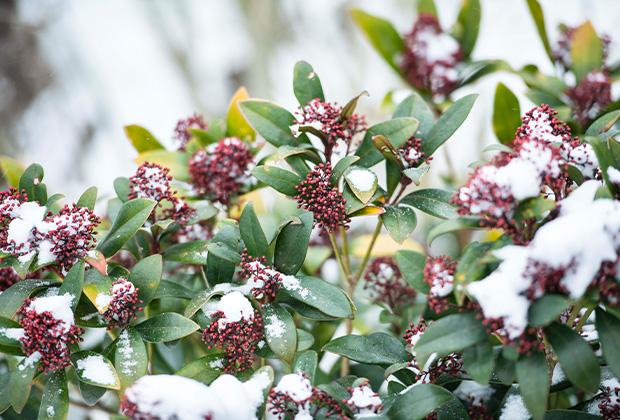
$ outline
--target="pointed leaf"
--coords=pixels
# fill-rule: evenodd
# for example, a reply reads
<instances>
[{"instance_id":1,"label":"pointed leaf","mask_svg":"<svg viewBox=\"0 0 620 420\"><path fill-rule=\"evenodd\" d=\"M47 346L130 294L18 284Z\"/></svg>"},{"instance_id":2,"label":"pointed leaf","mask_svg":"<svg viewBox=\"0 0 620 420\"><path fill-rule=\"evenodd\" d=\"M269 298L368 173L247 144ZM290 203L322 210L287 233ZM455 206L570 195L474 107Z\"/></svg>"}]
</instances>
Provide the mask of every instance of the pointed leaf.
<instances>
[{"instance_id":1,"label":"pointed leaf","mask_svg":"<svg viewBox=\"0 0 620 420\"><path fill-rule=\"evenodd\" d=\"M260 181L272 187L277 191L288 196L294 196L298 193L295 187L303 180L300 176L287 170L272 166L258 166L252 171L252 175L256 177Z\"/></svg>"},{"instance_id":2,"label":"pointed leaf","mask_svg":"<svg viewBox=\"0 0 620 420\"><path fill-rule=\"evenodd\" d=\"M620 349L620 319L608 312L606 312L599 308L597 308L595 321L605 360L616 377L620 377L620 352L617 350Z\"/></svg>"},{"instance_id":3,"label":"pointed leaf","mask_svg":"<svg viewBox=\"0 0 620 420\"><path fill-rule=\"evenodd\" d=\"M516 365L516 372L521 395L528 410L534 419L538 420L543 418L546 409L549 392L549 370L544 353L538 352L529 355L525 355L520 358Z\"/></svg>"},{"instance_id":4,"label":"pointed leaf","mask_svg":"<svg viewBox=\"0 0 620 420\"><path fill-rule=\"evenodd\" d=\"M444 112L442 116L437 121L422 142L422 150L429 158L442 144L446 142L463 123L471 110L478 95L476 94L470 94L458 100Z\"/></svg>"},{"instance_id":5,"label":"pointed leaf","mask_svg":"<svg viewBox=\"0 0 620 420\"><path fill-rule=\"evenodd\" d=\"M138 379L147 374L148 360L146 346L139 334L133 328L128 328L121 332L115 346L114 362L120 381L122 389L125 389Z\"/></svg>"},{"instance_id":6,"label":"pointed leaf","mask_svg":"<svg viewBox=\"0 0 620 420\"><path fill-rule=\"evenodd\" d=\"M164 149L163 145L161 144L151 132L144 128L140 126L136 125L129 125L124 127L125 134L138 153L142 153L147 151Z\"/></svg>"},{"instance_id":7,"label":"pointed leaf","mask_svg":"<svg viewBox=\"0 0 620 420\"><path fill-rule=\"evenodd\" d=\"M417 190L407 195L400 200L400 204L408 205L416 208L430 215L444 219L450 219L457 216L456 207L450 203L451 198L453 194L449 191L429 188Z\"/></svg>"},{"instance_id":8,"label":"pointed leaf","mask_svg":"<svg viewBox=\"0 0 620 420\"><path fill-rule=\"evenodd\" d=\"M375 49L394 70L400 74L400 68L398 62L405 47L404 42L400 35L389 21L369 14L359 9L353 9L351 13L354 21L362 31Z\"/></svg>"},{"instance_id":9,"label":"pointed leaf","mask_svg":"<svg viewBox=\"0 0 620 420\"><path fill-rule=\"evenodd\" d=\"M276 239L274 251L274 265L277 270L285 274L295 275L302 266L305 259L313 226L313 216L311 212L306 212L296 217L281 230Z\"/></svg>"},{"instance_id":10,"label":"pointed leaf","mask_svg":"<svg viewBox=\"0 0 620 420\"><path fill-rule=\"evenodd\" d=\"M59 290L59 294L62 295L68 292L72 297L72 307L74 311L76 308L82 293L83 283L84 285L85 265L84 261L79 260L68 272Z\"/></svg>"},{"instance_id":11,"label":"pointed leaf","mask_svg":"<svg viewBox=\"0 0 620 420\"><path fill-rule=\"evenodd\" d=\"M334 353L358 362L368 364L389 365L402 362L407 360L408 354L401 341L388 334L379 332L367 336L353 335L343 336L331 341L324 346L322 350Z\"/></svg>"},{"instance_id":12,"label":"pointed leaf","mask_svg":"<svg viewBox=\"0 0 620 420\"><path fill-rule=\"evenodd\" d=\"M399 205L395 206L385 206L385 213L380 216L381 220L392 238L397 242L401 243L411 235L417 224L417 219L414 210L406 206Z\"/></svg>"},{"instance_id":13,"label":"pointed leaf","mask_svg":"<svg viewBox=\"0 0 620 420\"><path fill-rule=\"evenodd\" d=\"M277 304L266 304L261 307L262 316L264 322L265 338L271 350L280 358L290 363L293 359L297 346L297 333L294 321L292 317L287 310Z\"/></svg>"},{"instance_id":14,"label":"pointed leaf","mask_svg":"<svg viewBox=\"0 0 620 420\"><path fill-rule=\"evenodd\" d=\"M66 419L68 415L69 405L69 395L66 375L64 369L62 369L51 373L48 378L47 382L42 395L38 416L38 420L43 420L47 419L60 420Z\"/></svg>"},{"instance_id":15,"label":"pointed leaf","mask_svg":"<svg viewBox=\"0 0 620 420\"><path fill-rule=\"evenodd\" d=\"M199 329L199 325L189 319L182 316L176 313L170 312L157 315L138 324L134 328L146 342L165 342L177 340L191 334L195 331Z\"/></svg>"},{"instance_id":16,"label":"pointed leaf","mask_svg":"<svg viewBox=\"0 0 620 420\"><path fill-rule=\"evenodd\" d=\"M495 134L500 142L505 145L510 145L515 138L516 130L521 124L521 113L518 98L507 86L500 82L496 88L494 100L493 119L493 129Z\"/></svg>"},{"instance_id":17,"label":"pointed leaf","mask_svg":"<svg viewBox=\"0 0 620 420\"><path fill-rule=\"evenodd\" d=\"M78 207L85 207L91 210L94 210L97 198L98 189L94 186L87 189L80 197L76 203Z\"/></svg>"},{"instance_id":18,"label":"pointed leaf","mask_svg":"<svg viewBox=\"0 0 620 420\"><path fill-rule=\"evenodd\" d=\"M252 141L254 140L256 134L254 130L241 112L239 105L240 102L249 98L248 92L245 87L240 87L232 97L228 108L226 120L226 133L228 136L237 137L241 139Z\"/></svg>"},{"instance_id":19,"label":"pointed leaf","mask_svg":"<svg viewBox=\"0 0 620 420\"><path fill-rule=\"evenodd\" d=\"M250 256L257 257L268 256L268 250L269 246L266 237L254 210L252 203L248 203L244 208L239 221L240 235Z\"/></svg>"},{"instance_id":20,"label":"pointed leaf","mask_svg":"<svg viewBox=\"0 0 620 420\"><path fill-rule=\"evenodd\" d=\"M277 147L284 145L294 145L298 143L298 139L294 137L291 131L291 126L297 123L295 116L285 109L271 102L263 100L245 100L238 103L243 114L255 130L268 142Z\"/></svg>"},{"instance_id":21,"label":"pointed leaf","mask_svg":"<svg viewBox=\"0 0 620 420\"><path fill-rule=\"evenodd\" d=\"M120 380L112 363L107 358L102 355L92 351L80 351L71 355L71 360L80 381L99 387L110 389L120 389Z\"/></svg>"},{"instance_id":22,"label":"pointed leaf","mask_svg":"<svg viewBox=\"0 0 620 420\"><path fill-rule=\"evenodd\" d=\"M411 388L403 394L398 395L394 403L390 408L388 412L389 418L395 420L419 420L423 419L432 412L454 398L454 396L447 390L439 386L431 384L421 384Z\"/></svg>"},{"instance_id":23,"label":"pointed leaf","mask_svg":"<svg viewBox=\"0 0 620 420\"><path fill-rule=\"evenodd\" d=\"M153 200L137 198L129 201L123 204L109 232L96 248L109 258L116 253L143 225L148 218L157 203Z\"/></svg>"},{"instance_id":24,"label":"pointed leaf","mask_svg":"<svg viewBox=\"0 0 620 420\"><path fill-rule=\"evenodd\" d=\"M155 254L140 260L132 269L128 279L134 286L138 288L138 297L142 300L144 304L148 304L155 294L159 286L161 280L163 269L162 255Z\"/></svg>"},{"instance_id":25,"label":"pointed leaf","mask_svg":"<svg viewBox=\"0 0 620 420\"><path fill-rule=\"evenodd\" d=\"M295 64L294 71L294 82L293 80L294 92L296 97L302 107L314 99L317 98L323 101L325 100L319 76L314 71L314 70L310 64L304 61L300 61Z\"/></svg>"}]
</instances>

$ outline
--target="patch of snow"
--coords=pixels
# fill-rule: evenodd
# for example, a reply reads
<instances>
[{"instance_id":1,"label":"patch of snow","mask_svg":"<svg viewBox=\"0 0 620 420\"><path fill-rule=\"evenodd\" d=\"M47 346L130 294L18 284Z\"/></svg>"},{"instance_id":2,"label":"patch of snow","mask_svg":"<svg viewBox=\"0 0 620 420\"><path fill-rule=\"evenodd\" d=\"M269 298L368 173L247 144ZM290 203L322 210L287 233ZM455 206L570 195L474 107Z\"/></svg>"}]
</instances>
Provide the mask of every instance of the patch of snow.
<instances>
[{"instance_id":1,"label":"patch of snow","mask_svg":"<svg viewBox=\"0 0 620 420\"><path fill-rule=\"evenodd\" d=\"M101 355L90 355L77 361L77 370L81 372L82 377L93 382L104 385L112 385L116 383L116 377L113 370Z\"/></svg>"},{"instance_id":2,"label":"patch of snow","mask_svg":"<svg viewBox=\"0 0 620 420\"><path fill-rule=\"evenodd\" d=\"M133 375L136 371L137 361L132 359L134 351L129 338L129 334L127 330L123 330L119 336L119 338L117 346L117 350L123 355L123 359L120 364L120 369L123 374L129 376Z\"/></svg>"},{"instance_id":3,"label":"patch of snow","mask_svg":"<svg viewBox=\"0 0 620 420\"><path fill-rule=\"evenodd\" d=\"M15 340L19 340L24 336L24 332L23 328L0 328L0 335L2 335L10 339Z\"/></svg>"},{"instance_id":4,"label":"patch of snow","mask_svg":"<svg viewBox=\"0 0 620 420\"><path fill-rule=\"evenodd\" d=\"M529 420L531 416L527 409L521 396L517 394L513 394L507 398L503 407L500 415L499 420Z\"/></svg>"},{"instance_id":5,"label":"patch of snow","mask_svg":"<svg viewBox=\"0 0 620 420\"><path fill-rule=\"evenodd\" d=\"M63 328L66 333L74 323L74 317L71 305L73 301L73 297L68 293L56 296L38 297L33 299L30 303L28 309L34 310L36 313L40 314L44 312L50 312L53 317L63 322Z\"/></svg>"},{"instance_id":6,"label":"patch of snow","mask_svg":"<svg viewBox=\"0 0 620 420\"><path fill-rule=\"evenodd\" d=\"M312 385L309 380L299 373L293 373L282 376L278 384L274 389L275 392L279 392L288 396L292 400L297 403L301 403L309 399L312 395Z\"/></svg>"},{"instance_id":7,"label":"patch of snow","mask_svg":"<svg viewBox=\"0 0 620 420\"><path fill-rule=\"evenodd\" d=\"M367 385L354 387L351 397L347 400L347 404L357 408L356 418L371 417L376 416L375 408L382 404L381 398Z\"/></svg>"},{"instance_id":8,"label":"patch of snow","mask_svg":"<svg viewBox=\"0 0 620 420\"><path fill-rule=\"evenodd\" d=\"M610 181L611 182L615 184L620 184L620 170L617 169L613 167L608 167L607 172L608 177Z\"/></svg>"},{"instance_id":9,"label":"patch of snow","mask_svg":"<svg viewBox=\"0 0 620 420\"><path fill-rule=\"evenodd\" d=\"M105 312L110 304L112 300L112 296L110 293L106 292L102 292L98 293L95 299L95 304L97 308L100 312Z\"/></svg>"},{"instance_id":10,"label":"patch of snow","mask_svg":"<svg viewBox=\"0 0 620 420\"><path fill-rule=\"evenodd\" d=\"M265 329L268 336L275 338L281 338L285 331L285 323L281 320L274 314L269 316L265 325Z\"/></svg>"},{"instance_id":11,"label":"patch of snow","mask_svg":"<svg viewBox=\"0 0 620 420\"><path fill-rule=\"evenodd\" d=\"M372 190L376 184L377 180L375 173L368 169L358 168L354 168L347 172L346 177L347 181L356 189L361 192L367 192Z\"/></svg>"},{"instance_id":12,"label":"patch of snow","mask_svg":"<svg viewBox=\"0 0 620 420\"><path fill-rule=\"evenodd\" d=\"M220 329L224 329L228 323L234 323L242 321L252 321L254 318L254 309L250 301L239 291L234 291L224 295L217 303L215 307L216 311L220 311L224 313L223 317L218 320L218 325Z\"/></svg>"}]
</instances>

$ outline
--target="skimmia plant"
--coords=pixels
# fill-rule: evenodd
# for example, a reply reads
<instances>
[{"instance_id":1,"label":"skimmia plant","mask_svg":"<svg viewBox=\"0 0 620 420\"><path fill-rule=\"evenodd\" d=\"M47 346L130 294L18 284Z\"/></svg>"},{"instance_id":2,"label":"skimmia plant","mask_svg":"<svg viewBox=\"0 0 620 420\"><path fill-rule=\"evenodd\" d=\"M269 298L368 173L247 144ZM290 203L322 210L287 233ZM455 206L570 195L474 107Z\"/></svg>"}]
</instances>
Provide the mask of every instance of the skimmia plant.
<instances>
[{"instance_id":1,"label":"skimmia plant","mask_svg":"<svg viewBox=\"0 0 620 420\"><path fill-rule=\"evenodd\" d=\"M471 58L481 12L477 1L466 0L451 32L440 27L432 0L419 3L420 15L412 30L402 38L388 22L355 10L352 15L379 51L415 90L394 106L392 118L373 123L355 109L366 93L340 104L325 95L317 72L303 60L294 67L293 92L300 105L291 111L269 101L250 98L243 88L235 93L225 118L208 120L197 114L181 119L172 132L173 148L166 149L153 133L135 124L124 129L137 154L135 172L114 181L115 197L97 198L97 188L87 189L75 203L61 205L62 194L48 195L43 170L37 163L26 168L6 157L0 161L10 188L0 193L0 412L4 418L66 419L70 407L96 408L117 419L339 419L620 419L620 284L620 147L616 138L620 112L599 104L584 114L575 94L562 90L562 103L542 100L522 114L515 96L503 85L498 86L492 120L498 143L487 149L494 156L473 165L466 177L448 176L442 189L422 186L424 175L433 169L433 156L466 120L477 96L458 96L458 87L490 71L507 68L502 62L474 62ZM580 80L597 70L612 78L614 70L603 62L585 65L583 33L595 34L602 58L609 40L585 26L565 29L552 55L563 80ZM450 256L431 253L428 245L443 234L455 243ZM421 216L430 222L424 246L410 240ZM541 7L533 0L527 3L543 33ZM521 71L527 81L549 80L528 68ZM338 275L328 275L335 263Z\"/></svg>"}]
</instances>

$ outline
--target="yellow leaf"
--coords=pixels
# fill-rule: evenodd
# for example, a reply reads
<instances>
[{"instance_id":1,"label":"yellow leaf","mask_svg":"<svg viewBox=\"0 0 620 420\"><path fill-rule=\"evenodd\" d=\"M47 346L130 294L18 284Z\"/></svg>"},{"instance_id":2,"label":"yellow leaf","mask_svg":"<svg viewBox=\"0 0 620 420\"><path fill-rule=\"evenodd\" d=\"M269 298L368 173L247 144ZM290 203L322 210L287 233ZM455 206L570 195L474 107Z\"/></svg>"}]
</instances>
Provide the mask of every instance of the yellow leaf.
<instances>
[{"instance_id":1,"label":"yellow leaf","mask_svg":"<svg viewBox=\"0 0 620 420\"><path fill-rule=\"evenodd\" d=\"M227 135L239 137L244 140L253 141L256 134L254 130L245 118L241 112L238 105L240 101L250 98L245 87L240 87L235 93L232 98L228 108L226 120L227 124Z\"/></svg>"},{"instance_id":2,"label":"yellow leaf","mask_svg":"<svg viewBox=\"0 0 620 420\"><path fill-rule=\"evenodd\" d=\"M24 171L24 166L18 161L10 157L6 156L0 156L0 167L2 171L2 174L6 181L9 186L17 188L19 183L19 179Z\"/></svg>"},{"instance_id":3,"label":"yellow leaf","mask_svg":"<svg viewBox=\"0 0 620 420\"><path fill-rule=\"evenodd\" d=\"M388 234L381 234L377 239L371 254L372 257L393 256L397 251L405 249L414 251L425 254L425 249L421 244L409 239L405 240L402 244L398 244ZM359 258L363 258L370 244L372 238L372 234L366 234L355 239L352 243L352 255Z\"/></svg>"}]
</instances>

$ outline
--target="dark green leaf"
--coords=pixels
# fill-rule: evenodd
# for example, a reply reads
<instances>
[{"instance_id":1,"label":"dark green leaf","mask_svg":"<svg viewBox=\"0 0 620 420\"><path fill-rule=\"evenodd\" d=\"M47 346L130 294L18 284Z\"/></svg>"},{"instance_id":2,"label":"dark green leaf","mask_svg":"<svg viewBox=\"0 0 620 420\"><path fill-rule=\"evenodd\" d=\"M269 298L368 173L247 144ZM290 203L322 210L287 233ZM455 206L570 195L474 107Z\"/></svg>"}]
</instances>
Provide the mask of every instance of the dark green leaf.
<instances>
[{"instance_id":1,"label":"dark green leaf","mask_svg":"<svg viewBox=\"0 0 620 420\"><path fill-rule=\"evenodd\" d=\"M138 153L142 153L147 151L154 150L164 149L163 145L158 141L152 133L146 129L140 126L136 125L129 125L124 127L125 134Z\"/></svg>"},{"instance_id":2,"label":"dark green leaf","mask_svg":"<svg viewBox=\"0 0 620 420\"><path fill-rule=\"evenodd\" d=\"M450 202L453 193L445 190L435 189L430 188L417 190L407 195L399 201L400 203L412 206L424 212L433 216L445 219L450 219L457 216L456 209Z\"/></svg>"},{"instance_id":3,"label":"dark green leaf","mask_svg":"<svg viewBox=\"0 0 620 420\"><path fill-rule=\"evenodd\" d=\"M207 246L207 251L211 254L216 256L222 260L235 264L241 263L241 257L238 252L238 251L230 247L226 244L222 242L210 242Z\"/></svg>"},{"instance_id":4,"label":"dark green leaf","mask_svg":"<svg viewBox=\"0 0 620 420\"><path fill-rule=\"evenodd\" d=\"M426 255L414 251L406 250L399 250L396 254L396 261L399 268L407 283L419 292L427 295L429 291L429 286L424 279L424 269L426 262Z\"/></svg>"},{"instance_id":5,"label":"dark green leaf","mask_svg":"<svg viewBox=\"0 0 620 420\"><path fill-rule=\"evenodd\" d=\"M245 117L255 130L268 142L277 147L284 145L294 145L298 143L298 139L294 137L291 131L290 126L297 123L295 116L285 109L271 102L262 100L244 100L239 103L240 108Z\"/></svg>"},{"instance_id":6,"label":"dark green leaf","mask_svg":"<svg viewBox=\"0 0 620 420\"><path fill-rule=\"evenodd\" d=\"M30 358L25 358L19 362L15 369L11 373L8 385L9 399L13 408L16 413L21 413L27 402L30 395L31 387L34 376L37 371L37 363Z\"/></svg>"},{"instance_id":7,"label":"dark green leaf","mask_svg":"<svg viewBox=\"0 0 620 420\"><path fill-rule=\"evenodd\" d=\"M426 101L417 93L413 92L411 95L404 99L401 103L397 105L394 111L393 118L409 117L414 118L419 121L419 126L417 132L421 138L425 138L435 122L435 115L433 111Z\"/></svg>"},{"instance_id":8,"label":"dark green leaf","mask_svg":"<svg viewBox=\"0 0 620 420\"><path fill-rule=\"evenodd\" d=\"M547 35L543 12L538 0L527 0L527 4L531 15L533 19L538 33L548 57L553 62L555 61Z\"/></svg>"},{"instance_id":9,"label":"dark green leaf","mask_svg":"<svg viewBox=\"0 0 620 420\"><path fill-rule=\"evenodd\" d=\"M146 320L136 325L135 329L145 341L154 342L164 342L173 341L184 337L199 329L199 325L189 319L182 316L176 313L169 312L160 314Z\"/></svg>"},{"instance_id":10,"label":"dark green leaf","mask_svg":"<svg viewBox=\"0 0 620 420\"><path fill-rule=\"evenodd\" d=\"M351 13L354 21L366 36L375 49L396 72L400 74L399 60L404 48L404 42L400 35L389 21L369 14L359 9L353 9Z\"/></svg>"},{"instance_id":11,"label":"dark green leaf","mask_svg":"<svg viewBox=\"0 0 620 420\"><path fill-rule=\"evenodd\" d=\"M268 251L269 245L259 221L254 211L252 203L248 203L244 208L239 221L240 235L250 256L257 257L268 256Z\"/></svg>"},{"instance_id":12,"label":"dark green leaf","mask_svg":"<svg viewBox=\"0 0 620 420\"><path fill-rule=\"evenodd\" d=\"M122 389L125 389L138 379L147 374L148 360L146 346L139 334L132 328L128 328L121 332L115 346L114 364L119 377Z\"/></svg>"},{"instance_id":13,"label":"dark green leaf","mask_svg":"<svg viewBox=\"0 0 620 420\"><path fill-rule=\"evenodd\" d=\"M261 307L265 328L265 338L271 350L280 358L290 363L293 359L297 346L297 334L294 320L287 310L277 304L266 304Z\"/></svg>"},{"instance_id":14,"label":"dark green leaf","mask_svg":"<svg viewBox=\"0 0 620 420\"><path fill-rule=\"evenodd\" d=\"M288 196L295 196L297 193L296 186L303 180L300 176L287 170L271 166L257 166L251 173L260 181L272 187L277 191Z\"/></svg>"},{"instance_id":15,"label":"dark green leaf","mask_svg":"<svg viewBox=\"0 0 620 420\"><path fill-rule=\"evenodd\" d=\"M332 174L330 178L330 183L333 185L337 185L339 179L350 166L360 159L358 156L345 156L338 161L332 170Z\"/></svg>"},{"instance_id":16,"label":"dark green leaf","mask_svg":"<svg viewBox=\"0 0 620 420\"><path fill-rule=\"evenodd\" d=\"M357 164L368 168L378 163L383 159L383 155L376 148L372 140L373 136L382 135L388 138L391 144L395 147L399 147L405 144L408 139L414 135L419 125L418 119L413 118L404 117L400 118L396 118L373 125L367 130L362 142L356 152L360 159Z\"/></svg>"},{"instance_id":17,"label":"dark green leaf","mask_svg":"<svg viewBox=\"0 0 620 420\"><path fill-rule=\"evenodd\" d=\"M44 171L41 165L35 163L28 166L20 177L18 189L26 192L29 201L37 201L41 204L47 203L47 193L43 194L43 192L39 187L44 186L41 182L44 176Z\"/></svg>"},{"instance_id":18,"label":"dark green leaf","mask_svg":"<svg viewBox=\"0 0 620 420\"><path fill-rule=\"evenodd\" d=\"M544 420L599 420L602 418L596 415L590 414L582 411L572 410L557 409L545 412Z\"/></svg>"},{"instance_id":19,"label":"dark green leaf","mask_svg":"<svg viewBox=\"0 0 620 420\"><path fill-rule=\"evenodd\" d=\"M306 374L311 382L313 382L318 362L318 357L317 353L313 350L307 350L305 351L296 353L295 358L293 364L293 372L302 372Z\"/></svg>"},{"instance_id":20,"label":"dark green leaf","mask_svg":"<svg viewBox=\"0 0 620 420\"><path fill-rule=\"evenodd\" d=\"M21 348L22 344L18 338L23 332L21 325L17 322L11 319L5 318L0 318L0 346L4 346L15 347ZM14 335L12 333L20 333Z\"/></svg>"},{"instance_id":21,"label":"dark green leaf","mask_svg":"<svg viewBox=\"0 0 620 420\"><path fill-rule=\"evenodd\" d=\"M500 142L506 145L510 145L515 137L516 131L521 124L521 113L518 98L507 86L500 82L497 86L495 91L493 115L492 123L494 132Z\"/></svg>"},{"instance_id":22,"label":"dark green leaf","mask_svg":"<svg viewBox=\"0 0 620 420\"><path fill-rule=\"evenodd\" d=\"M105 237L99 244L97 249L103 253L106 257L110 257L116 253L143 225L148 218L157 203L153 200L137 198L129 201L123 204L110 230Z\"/></svg>"},{"instance_id":23,"label":"dark green leaf","mask_svg":"<svg viewBox=\"0 0 620 420\"><path fill-rule=\"evenodd\" d=\"M409 207L401 205L395 206L385 206L385 213L380 216L380 217L389 234L396 242L401 243L409 237L415 228L417 223L417 219L414 210Z\"/></svg>"},{"instance_id":24,"label":"dark green leaf","mask_svg":"<svg viewBox=\"0 0 620 420\"><path fill-rule=\"evenodd\" d=\"M556 320L561 313L569 306L570 302L566 297L560 295L550 294L544 296L531 305L528 312L528 316L529 324L533 326L544 326Z\"/></svg>"},{"instance_id":25,"label":"dark green leaf","mask_svg":"<svg viewBox=\"0 0 620 420\"><path fill-rule=\"evenodd\" d=\"M493 349L489 341L487 339L465 349L463 352L463 366L469 375L477 382L481 384L486 384L488 383L492 373L494 365L494 360Z\"/></svg>"},{"instance_id":26,"label":"dark green leaf","mask_svg":"<svg viewBox=\"0 0 620 420\"><path fill-rule=\"evenodd\" d=\"M130 182L128 178L124 177L119 177L114 180L113 185L118 198L123 202L128 201L128 197L130 190Z\"/></svg>"},{"instance_id":27,"label":"dark green leaf","mask_svg":"<svg viewBox=\"0 0 620 420\"><path fill-rule=\"evenodd\" d=\"M516 371L520 393L529 412L535 420L543 419L546 409L549 392L549 378L547 362L544 353L538 352L527 356L522 356L518 361L516 365Z\"/></svg>"},{"instance_id":28,"label":"dark green leaf","mask_svg":"<svg viewBox=\"0 0 620 420\"><path fill-rule=\"evenodd\" d=\"M545 328L545 336L553 348L564 371L571 382L580 388L588 392L594 392L598 387L600 380L601 370L595 355L590 346L579 334L563 324L555 323Z\"/></svg>"},{"instance_id":29,"label":"dark green leaf","mask_svg":"<svg viewBox=\"0 0 620 420\"><path fill-rule=\"evenodd\" d=\"M303 264L307 252L310 236L313 226L313 214L309 212L305 212L298 217L296 217L281 230L276 239L274 254L274 265L277 270L285 274L296 274Z\"/></svg>"},{"instance_id":30,"label":"dark green leaf","mask_svg":"<svg viewBox=\"0 0 620 420\"><path fill-rule=\"evenodd\" d=\"M158 254L154 254L141 260L133 267L129 276L129 281L133 283L138 289L138 295L145 305L149 303L155 294L159 286L161 280L163 269L163 265L162 256Z\"/></svg>"},{"instance_id":31,"label":"dark green leaf","mask_svg":"<svg viewBox=\"0 0 620 420\"><path fill-rule=\"evenodd\" d=\"M427 240L429 244L433 242L437 237L447 233L465 229L476 229L481 227L481 219L474 217L457 217L459 218L445 220L437 224L430 229L428 233Z\"/></svg>"},{"instance_id":32,"label":"dark green leaf","mask_svg":"<svg viewBox=\"0 0 620 420\"><path fill-rule=\"evenodd\" d=\"M470 94L458 100L444 112L434 125L422 143L422 150L429 158L442 144L446 142L463 123L471 110L478 95L476 94Z\"/></svg>"},{"instance_id":33,"label":"dark green leaf","mask_svg":"<svg viewBox=\"0 0 620 420\"><path fill-rule=\"evenodd\" d=\"M312 347L314 343L314 336L310 333L302 329L297 328L297 352L301 352L308 349Z\"/></svg>"},{"instance_id":34,"label":"dark green leaf","mask_svg":"<svg viewBox=\"0 0 620 420\"><path fill-rule=\"evenodd\" d=\"M152 299L153 300L170 297L186 299L191 299L195 296L195 292L191 289L187 287L182 284L172 281L162 280L159 285Z\"/></svg>"},{"instance_id":35,"label":"dark green leaf","mask_svg":"<svg viewBox=\"0 0 620 420\"><path fill-rule=\"evenodd\" d=\"M163 258L167 261L179 262L188 264L203 265L207 263L207 247L209 242L205 240L198 240L174 245L166 249L163 254Z\"/></svg>"},{"instance_id":36,"label":"dark green leaf","mask_svg":"<svg viewBox=\"0 0 620 420\"><path fill-rule=\"evenodd\" d=\"M429 414L455 397L450 392L439 386L431 384L422 384L411 388L403 394L399 395L394 403L388 412L389 418L393 420L418 420L423 419Z\"/></svg>"},{"instance_id":37,"label":"dark green leaf","mask_svg":"<svg viewBox=\"0 0 620 420\"><path fill-rule=\"evenodd\" d=\"M408 354L401 341L388 334L379 332L367 336L353 335L343 336L331 341L324 346L322 350L334 353L358 362L368 364L389 365L402 362L407 360Z\"/></svg>"},{"instance_id":38,"label":"dark green leaf","mask_svg":"<svg viewBox=\"0 0 620 420\"><path fill-rule=\"evenodd\" d=\"M216 284L224 282L228 282L231 280L235 270L235 264L219 257L213 253L208 253L207 258L206 276L210 284ZM238 249L240 244L240 234L238 224L228 221L221 226L220 230L212 239L213 242L220 242L232 249Z\"/></svg>"},{"instance_id":39,"label":"dark green leaf","mask_svg":"<svg viewBox=\"0 0 620 420\"><path fill-rule=\"evenodd\" d=\"M487 339L487 335L482 324L473 313L462 313L447 316L436 321L431 324L416 344L416 353L420 359L418 359L422 364L433 353L438 353L438 355L446 355L453 352L461 351L464 349Z\"/></svg>"},{"instance_id":40,"label":"dark green leaf","mask_svg":"<svg viewBox=\"0 0 620 420\"><path fill-rule=\"evenodd\" d=\"M601 308L597 308L595 322L605 359L610 368L616 377L620 377L620 319L608 312L603 311Z\"/></svg>"},{"instance_id":41,"label":"dark green leaf","mask_svg":"<svg viewBox=\"0 0 620 420\"><path fill-rule=\"evenodd\" d=\"M38 416L38 420L50 419L57 420L66 419L68 415L69 403L69 396L66 375L64 369L53 372L49 376L42 395Z\"/></svg>"},{"instance_id":42,"label":"dark green leaf","mask_svg":"<svg viewBox=\"0 0 620 420\"><path fill-rule=\"evenodd\" d=\"M94 186L87 189L80 197L76 203L78 207L85 207L91 210L94 210L97 198L97 187Z\"/></svg>"},{"instance_id":43,"label":"dark green leaf","mask_svg":"<svg viewBox=\"0 0 620 420\"><path fill-rule=\"evenodd\" d=\"M479 0L463 0L462 5L453 32L456 38L458 39L462 49L464 59L468 59L470 56L475 46L479 31L481 15L481 8Z\"/></svg>"},{"instance_id":44,"label":"dark green leaf","mask_svg":"<svg viewBox=\"0 0 620 420\"><path fill-rule=\"evenodd\" d=\"M52 285L56 283L50 280L25 279L11 286L0 294L0 317L7 318L13 318L25 299L30 296L34 292Z\"/></svg>"},{"instance_id":45,"label":"dark green leaf","mask_svg":"<svg viewBox=\"0 0 620 420\"><path fill-rule=\"evenodd\" d=\"M603 115L597 119L590 125L586 131L585 136L598 136L606 132L612 128L617 122L620 118L620 110L607 113Z\"/></svg>"},{"instance_id":46,"label":"dark green leaf","mask_svg":"<svg viewBox=\"0 0 620 420\"><path fill-rule=\"evenodd\" d=\"M280 292L333 318L352 318L354 309L351 302L343 290L323 280L314 277L306 276L298 276L296 281L292 279L288 279L284 282L284 286Z\"/></svg>"},{"instance_id":47,"label":"dark green leaf","mask_svg":"<svg viewBox=\"0 0 620 420\"><path fill-rule=\"evenodd\" d=\"M317 98L323 101L325 100L320 80L318 76L310 64L304 61L300 61L295 64L294 71L294 79L293 83L295 95L301 106L304 106L313 99Z\"/></svg>"},{"instance_id":48,"label":"dark green leaf","mask_svg":"<svg viewBox=\"0 0 620 420\"><path fill-rule=\"evenodd\" d=\"M81 296L84 282L85 268L85 264L83 260L80 260L74 264L67 274L62 283L59 290L59 294L62 295L68 292L72 297L72 308L75 310Z\"/></svg>"}]
</instances>

